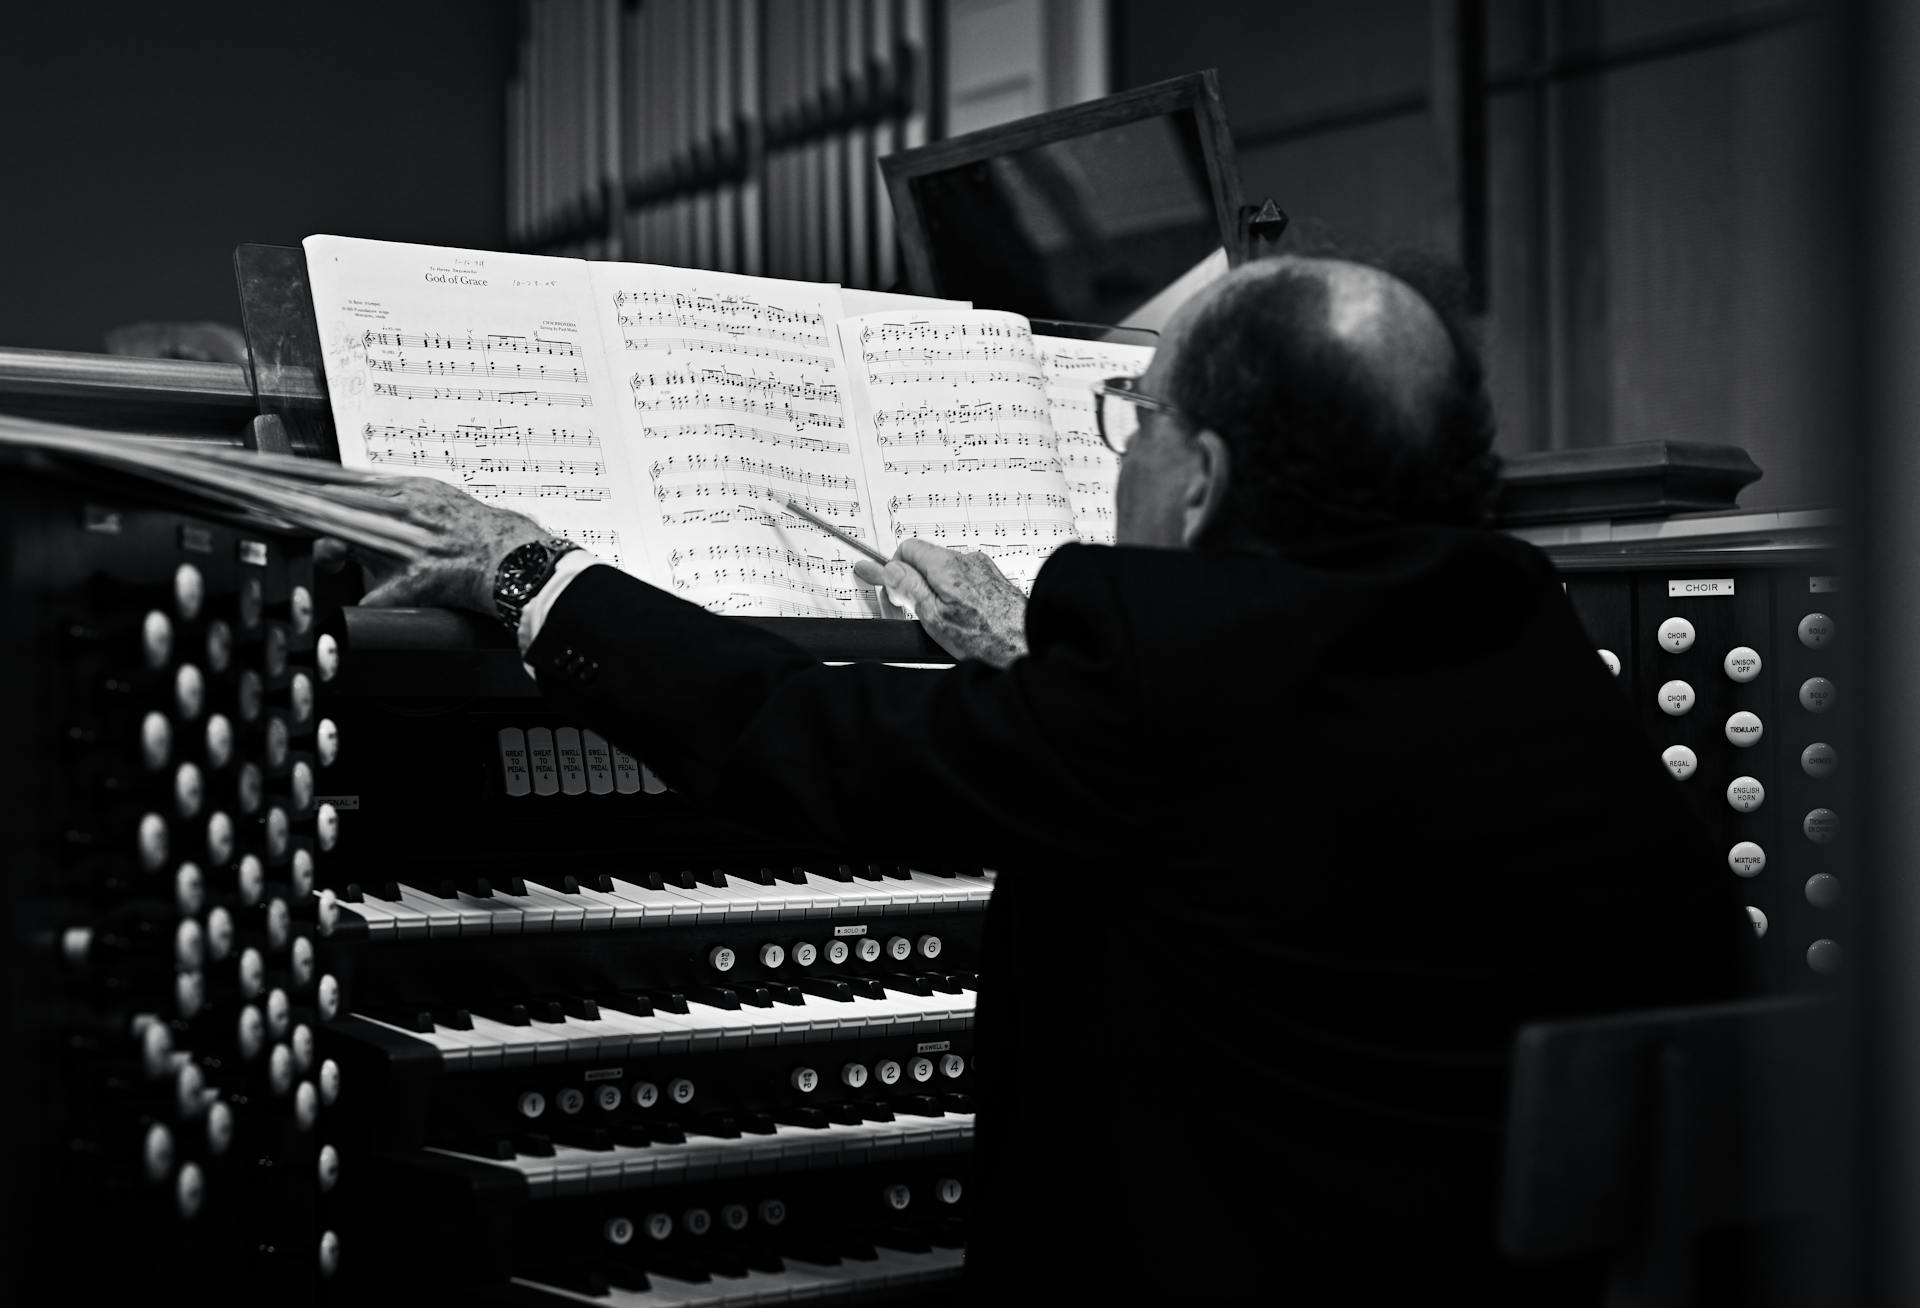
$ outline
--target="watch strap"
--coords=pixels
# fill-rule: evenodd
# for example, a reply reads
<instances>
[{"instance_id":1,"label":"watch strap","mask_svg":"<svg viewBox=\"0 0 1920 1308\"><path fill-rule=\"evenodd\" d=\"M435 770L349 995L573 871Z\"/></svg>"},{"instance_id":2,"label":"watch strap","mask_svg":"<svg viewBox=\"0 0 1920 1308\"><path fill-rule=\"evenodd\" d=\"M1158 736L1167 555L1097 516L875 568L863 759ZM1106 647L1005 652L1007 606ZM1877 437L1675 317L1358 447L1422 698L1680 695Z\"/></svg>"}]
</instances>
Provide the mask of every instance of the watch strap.
<instances>
[{"instance_id":1,"label":"watch strap","mask_svg":"<svg viewBox=\"0 0 1920 1308\"><path fill-rule=\"evenodd\" d=\"M559 560L580 546L563 538L558 538L545 542L531 542L512 551L502 560L496 573L493 596L497 617L510 630L517 630L524 607L551 580Z\"/></svg>"}]
</instances>

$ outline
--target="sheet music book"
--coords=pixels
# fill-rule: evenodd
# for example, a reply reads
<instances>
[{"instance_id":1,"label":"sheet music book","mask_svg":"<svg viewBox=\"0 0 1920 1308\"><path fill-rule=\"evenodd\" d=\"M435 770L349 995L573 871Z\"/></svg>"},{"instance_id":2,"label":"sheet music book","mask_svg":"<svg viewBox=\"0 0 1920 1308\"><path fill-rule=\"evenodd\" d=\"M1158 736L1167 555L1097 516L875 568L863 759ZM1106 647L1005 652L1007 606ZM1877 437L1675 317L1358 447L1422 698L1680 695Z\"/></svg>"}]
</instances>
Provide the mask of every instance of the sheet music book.
<instances>
[{"instance_id":1,"label":"sheet music book","mask_svg":"<svg viewBox=\"0 0 1920 1308\"><path fill-rule=\"evenodd\" d=\"M852 577L850 553L836 540L772 506L792 500L888 554L907 536L986 553L1025 590L1048 554L1067 540L1111 541L1116 459L1095 436L1090 381L1144 371L1150 349L1034 335L1025 319L960 303L844 290L839 286L643 264L607 263L315 236L304 242L343 466L433 476L530 516L632 574L724 614L879 617L877 593Z\"/></svg>"}]
</instances>

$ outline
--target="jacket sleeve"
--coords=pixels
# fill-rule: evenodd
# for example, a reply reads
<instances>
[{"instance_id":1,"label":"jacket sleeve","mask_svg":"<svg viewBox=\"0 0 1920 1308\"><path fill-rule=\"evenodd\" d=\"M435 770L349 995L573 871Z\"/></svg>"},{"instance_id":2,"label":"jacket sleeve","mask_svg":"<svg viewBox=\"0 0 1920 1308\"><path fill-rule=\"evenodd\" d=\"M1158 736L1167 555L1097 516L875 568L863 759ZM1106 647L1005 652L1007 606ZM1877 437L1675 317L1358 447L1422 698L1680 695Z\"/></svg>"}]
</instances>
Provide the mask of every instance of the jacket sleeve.
<instances>
[{"instance_id":1,"label":"jacket sleeve","mask_svg":"<svg viewBox=\"0 0 1920 1308\"><path fill-rule=\"evenodd\" d=\"M1125 850L1138 835L1122 793L1127 745L1125 655L1108 584L1083 551L1068 549L1048 561L1028 609L1030 654L1002 672L972 661L938 672L869 664L826 666L764 629L716 615L611 568L590 568L567 587L528 653L547 701L648 762L670 785L696 802L790 837L901 855L935 845L957 859L989 861L1013 852L1085 857L1102 844Z\"/></svg>"}]
</instances>

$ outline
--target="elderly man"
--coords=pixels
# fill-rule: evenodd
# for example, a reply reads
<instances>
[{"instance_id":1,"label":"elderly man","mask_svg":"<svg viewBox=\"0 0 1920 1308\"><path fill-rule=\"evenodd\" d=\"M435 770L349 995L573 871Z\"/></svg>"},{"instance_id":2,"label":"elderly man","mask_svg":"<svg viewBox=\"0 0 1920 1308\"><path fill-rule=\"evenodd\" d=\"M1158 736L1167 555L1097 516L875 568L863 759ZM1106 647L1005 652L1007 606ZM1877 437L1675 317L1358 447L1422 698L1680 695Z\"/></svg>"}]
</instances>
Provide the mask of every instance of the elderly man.
<instances>
[{"instance_id":1,"label":"elderly man","mask_svg":"<svg viewBox=\"0 0 1920 1308\"><path fill-rule=\"evenodd\" d=\"M977 1218L968 1264L976 1292L1220 1303L1246 1292L1308 1304L1572 1302L1579 1269L1547 1275L1503 1264L1493 1238L1507 1051L1517 1024L1546 1016L1730 997L1740 989L1752 938L1723 873L1587 640L1543 556L1483 524L1495 477L1489 408L1474 351L1432 300L1381 269L1290 257L1240 269L1185 306L1145 375L1104 402L1121 460L1117 548L1062 547L1024 601L987 560L909 540L885 568L862 563L963 660L952 671L820 666L774 635L714 616L576 552L554 561L538 526L428 482L394 491L407 515L440 531L437 551L376 572L368 602L445 604L513 615L543 692L558 707L637 749L683 793L808 840L983 862L1003 869L990 912L979 1016Z\"/></svg>"}]
</instances>

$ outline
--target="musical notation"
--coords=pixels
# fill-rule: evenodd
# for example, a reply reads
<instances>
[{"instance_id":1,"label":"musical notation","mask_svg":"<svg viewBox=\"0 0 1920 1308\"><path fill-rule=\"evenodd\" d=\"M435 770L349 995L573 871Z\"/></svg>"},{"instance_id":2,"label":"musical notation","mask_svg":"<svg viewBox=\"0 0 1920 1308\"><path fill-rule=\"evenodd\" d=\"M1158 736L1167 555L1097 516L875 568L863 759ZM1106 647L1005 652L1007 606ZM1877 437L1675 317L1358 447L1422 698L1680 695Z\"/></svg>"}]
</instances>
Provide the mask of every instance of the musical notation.
<instances>
[{"instance_id":1,"label":"musical notation","mask_svg":"<svg viewBox=\"0 0 1920 1308\"><path fill-rule=\"evenodd\" d=\"M805 554L783 546L734 542L736 543L699 546L670 551L669 568L678 568L684 563L698 566L758 562L777 562L791 569L844 573L850 571L851 561L844 558Z\"/></svg>"},{"instance_id":2,"label":"musical notation","mask_svg":"<svg viewBox=\"0 0 1920 1308\"><path fill-rule=\"evenodd\" d=\"M607 488L570 486L561 484L489 483L470 482L465 484L465 489L484 501L492 502L527 499L561 499L581 502L602 503L609 501L612 496Z\"/></svg>"},{"instance_id":3,"label":"musical notation","mask_svg":"<svg viewBox=\"0 0 1920 1308\"><path fill-rule=\"evenodd\" d=\"M592 430L578 431L561 428L535 429L516 426L457 425L439 428L422 425L406 427L368 423L363 428L363 436L369 441L441 442L477 448L496 446L526 448L599 449L599 439Z\"/></svg>"},{"instance_id":4,"label":"musical notation","mask_svg":"<svg viewBox=\"0 0 1920 1308\"><path fill-rule=\"evenodd\" d=\"M718 292L714 293L647 289L632 291L621 289L613 292L612 301L615 307L622 310L630 304L681 313L703 313L763 328L810 327L817 333L824 333L825 314L817 309L791 308L764 303L750 295Z\"/></svg>"},{"instance_id":5,"label":"musical notation","mask_svg":"<svg viewBox=\"0 0 1920 1308\"><path fill-rule=\"evenodd\" d=\"M657 503L677 505L689 499L725 498L733 501L737 510L739 497L772 498L776 493L765 483L741 480L724 479L684 484L654 483L653 496ZM857 520L861 510L860 501L854 497L842 498L783 492L778 492L781 502L791 501L838 525Z\"/></svg>"},{"instance_id":6,"label":"musical notation","mask_svg":"<svg viewBox=\"0 0 1920 1308\"><path fill-rule=\"evenodd\" d=\"M1114 538L1114 500L1119 468L1119 457L1098 438L1096 422L1096 403L1090 384L1111 376L1140 376L1152 360L1153 350L1149 347L1036 336L1035 346L1047 379L1046 398L1074 509L1075 531L1081 541L1110 544Z\"/></svg>"},{"instance_id":7,"label":"musical notation","mask_svg":"<svg viewBox=\"0 0 1920 1308\"><path fill-rule=\"evenodd\" d=\"M682 373L663 373L635 374L629 378L629 387L635 393L636 405L645 398L653 408L650 392L680 386L708 386L768 396L778 395L805 403L839 405L842 397L837 382L812 378L786 379L743 374L724 367L697 369Z\"/></svg>"},{"instance_id":8,"label":"musical notation","mask_svg":"<svg viewBox=\"0 0 1920 1308\"><path fill-rule=\"evenodd\" d=\"M682 455L671 455L650 465L649 475L656 482L675 475L703 475L711 471L736 472L795 485L851 490L858 488L858 479L848 475L797 468L747 456L729 454L709 455L701 452Z\"/></svg>"},{"instance_id":9,"label":"musical notation","mask_svg":"<svg viewBox=\"0 0 1920 1308\"><path fill-rule=\"evenodd\" d=\"M495 475L504 474L535 474L604 477L606 472L604 464L597 459L555 459L515 458L456 454L449 451L429 452L422 447L403 451L369 448L368 462L376 465L414 469L438 468L465 474Z\"/></svg>"},{"instance_id":10,"label":"musical notation","mask_svg":"<svg viewBox=\"0 0 1920 1308\"><path fill-rule=\"evenodd\" d=\"M361 338L363 346L494 352L572 357L580 357L581 349L577 343L547 339L536 334L529 336L486 334L476 337L470 332L460 335L394 330L367 330Z\"/></svg>"},{"instance_id":11,"label":"musical notation","mask_svg":"<svg viewBox=\"0 0 1920 1308\"><path fill-rule=\"evenodd\" d=\"M897 518L893 520L895 534L900 539L917 538L954 544L992 545L991 552L1010 580L1021 581L1001 560L1002 543L1010 541L1041 542L1045 547L1040 556L1059 544L1074 538L1071 525L1059 522L1037 522L1015 519L982 521L972 518L922 519ZM1023 584L1031 586L1031 577L1026 577Z\"/></svg>"},{"instance_id":12,"label":"musical notation","mask_svg":"<svg viewBox=\"0 0 1920 1308\"><path fill-rule=\"evenodd\" d=\"M1059 458L1051 455L991 457L964 455L956 458L936 459L909 459L887 460L887 470L910 476L941 475L976 476L982 472L1003 471L1045 473L1061 471Z\"/></svg>"},{"instance_id":13,"label":"musical notation","mask_svg":"<svg viewBox=\"0 0 1920 1308\"><path fill-rule=\"evenodd\" d=\"M1038 369L943 370L910 368L896 371L870 371L870 384L890 386L910 384L944 384L954 389L986 382L1018 385L1044 391L1045 380Z\"/></svg>"},{"instance_id":14,"label":"musical notation","mask_svg":"<svg viewBox=\"0 0 1920 1308\"><path fill-rule=\"evenodd\" d=\"M589 380L584 368L563 368L537 364L530 370L522 364L462 363L451 361L407 359L404 355L392 359L368 358L369 370L413 375L481 376L504 378L545 380L583 384Z\"/></svg>"},{"instance_id":15,"label":"musical notation","mask_svg":"<svg viewBox=\"0 0 1920 1308\"><path fill-rule=\"evenodd\" d=\"M1024 509L1043 508L1064 511L1071 507L1065 494L1046 492L988 492L924 492L893 496L888 503L889 512L896 514L918 508L1006 509L1015 508Z\"/></svg>"},{"instance_id":16,"label":"musical notation","mask_svg":"<svg viewBox=\"0 0 1920 1308\"><path fill-rule=\"evenodd\" d=\"M688 391L673 391L650 399L634 398L635 411L644 414L693 410L715 410L781 419L797 429L815 427L838 430L844 426L844 418L839 404L834 402L819 410L797 408L791 401L756 397L749 393L724 393L698 388Z\"/></svg>"},{"instance_id":17,"label":"musical notation","mask_svg":"<svg viewBox=\"0 0 1920 1308\"><path fill-rule=\"evenodd\" d=\"M372 389L374 395L405 399L473 402L591 408L593 402L590 394L582 393L529 390L499 390L480 388L455 388L425 387L375 382Z\"/></svg>"},{"instance_id":18,"label":"musical notation","mask_svg":"<svg viewBox=\"0 0 1920 1308\"><path fill-rule=\"evenodd\" d=\"M872 356L867 347L906 341L920 342L961 340L1008 341L1032 340L1030 325L1007 315L993 318L948 316L943 318L911 317L903 319L864 321L856 337L864 352ZM1023 357L1028 357L1028 351L1022 350Z\"/></svg>"},{"instance_id":19,"label":"musical notation","mask_svg":"<svg viewBox=\"0 0 1920 1308\"><path fill-rule=\"evenodd\" d=\"M640 431L643 438L673 441L691 437L751 441L772 446L819 453L850 455L852 446L847 442L794 434L753 425L724 422L720 423L650 424Z\"/></svg>"},{"instance_id":20,"label":"musical notation","mask_svg":"<svg viewBox=\"0 0 1920 1308\"><path fill-rule=\"evenodd\" d=\"M728 337L651 336L625 339L624 348L629 351L657 350L728 354L771 361L801 364L831 364L831 357L822 351L809 351L756 345L743 338Z\"/></svg>"},{"instance_id":21,"label":"musical notation","mask_svg":"<svg viewBox=\"0 0 1920 1308\"><path fill-rule=\"evenodd\" d=\"M877 431L892 426L911 426L921 429L929 424L1022 421L1038 424L1043 432L1049 415L1046 407L1029 404L1012 404L984 401L977 403L939 407L924 404L911 409L876 410L872 418Z\"/></svg>"}]
</instances>

